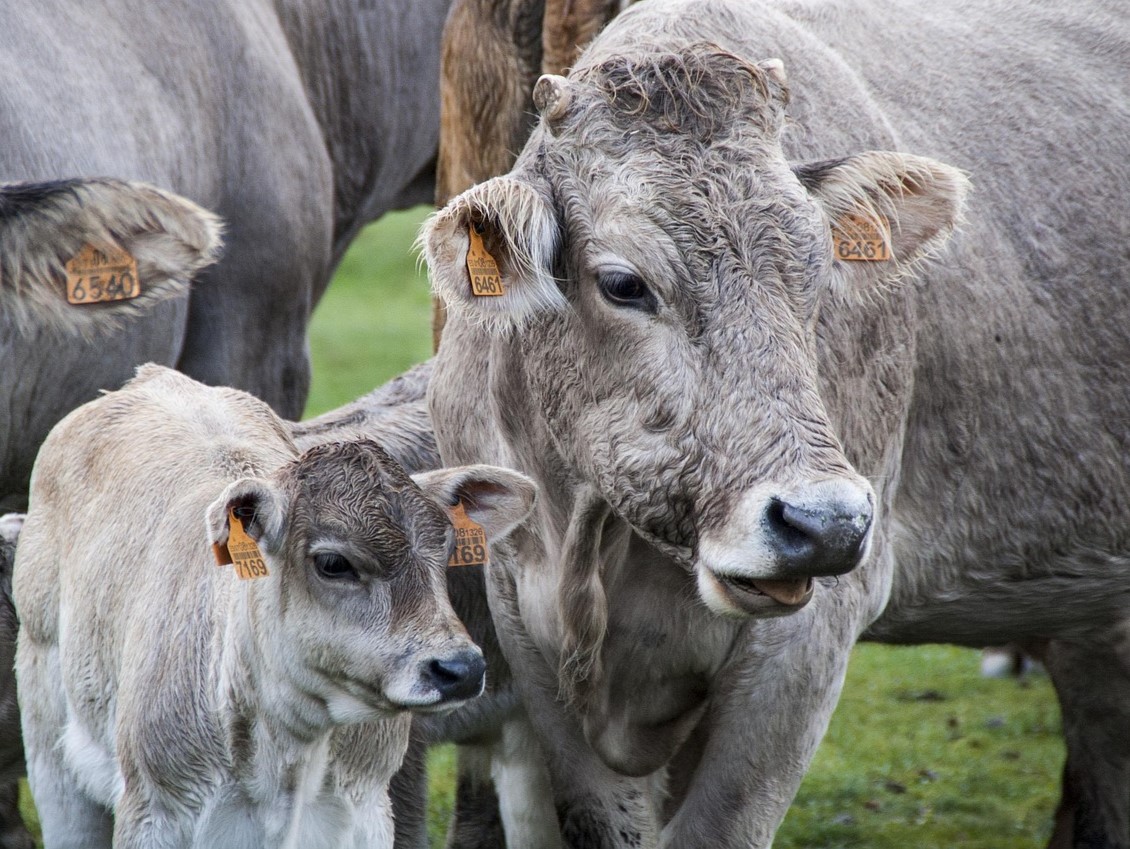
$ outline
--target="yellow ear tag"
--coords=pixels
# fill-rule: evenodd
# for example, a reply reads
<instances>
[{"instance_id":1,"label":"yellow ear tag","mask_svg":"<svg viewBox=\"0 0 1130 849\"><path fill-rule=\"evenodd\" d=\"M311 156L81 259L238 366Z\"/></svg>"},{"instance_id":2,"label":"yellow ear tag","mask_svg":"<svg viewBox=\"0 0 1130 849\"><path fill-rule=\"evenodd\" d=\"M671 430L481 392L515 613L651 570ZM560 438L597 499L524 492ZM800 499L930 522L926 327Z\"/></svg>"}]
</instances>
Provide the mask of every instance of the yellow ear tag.
<instances>
[{"instance_id":1,"label":"yellow ear tag","mask_svg":"<svg viewBox=\"0 0 1130 849\"><path fill-rule=\"evenodd\" d=\"M87 243L65 264L67 300L71 304L78 305L125 300L138 297L141 293L136 260L126 250L113 246L96 247Z\"/></svg>"},{"instance_id":2,"label":"yellow ear tag","mask_svg":"<svg viewBox=\"0 0 1130 849\"><path fill-rule=\"evenodd\" d=\"M264 558L255 541L247 534L241 519L236 514L233 507L229 511L229 536L226 544L213 543L213 550L218 566L234 563L237 577L243 580L265 577L269 574Z\"/></svg>"},{"instance_id":3,"label":"yellow ear tag","mask_svg":"<svg viewBox=\"0 0 1130 849\"><path fill-rule=\"evenodd\" d=\"M470 243L466 262L471 284L471 292L476 297L504 295L504 290L501 275L497 262L484 246L481 235L476 229L475 224L470 224L468 230Z\"/></svg>"},{"instance_id":4,"label":"yellow ear tag","mask_svg":"<svg viewBox=\"0 0 1130 849\"><path fill-rule=\"evenodd\" d=\"M485 565L489 559L486 535L483 527L467 516L463 503L461 502L448 511L455 530L455 547L448 564L449 567L480 565Z\"/></svg>"},{"instance_id":5,"label":"yellow ear tag","mask_svg":"<svg viewBox=\"0 0 1130 849\"><path fill-rule=\"evenodd\" d=\"M890 259L890 231L888 221L881 216L877 216L877 222L869 217L847 214L834 224L832 229L835 257L842 261L885 261Z\"/></svg>"}]
</instances>

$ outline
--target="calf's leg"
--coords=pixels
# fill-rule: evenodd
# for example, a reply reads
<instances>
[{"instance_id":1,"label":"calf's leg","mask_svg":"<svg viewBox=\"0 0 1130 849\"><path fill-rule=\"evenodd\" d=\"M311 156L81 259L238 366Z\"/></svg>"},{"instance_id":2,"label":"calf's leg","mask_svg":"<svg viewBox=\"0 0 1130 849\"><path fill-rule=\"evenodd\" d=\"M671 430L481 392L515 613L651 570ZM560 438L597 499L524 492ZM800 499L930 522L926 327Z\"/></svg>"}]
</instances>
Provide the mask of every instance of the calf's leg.
<instances>
[{"instance_id":1,"label":"calf's leg","mask_svg":"<svg viewBox=\"0 0 1130 849\"><path fill-rule=\"evenodd\" d=\"M19 682L22 710L21 714L29 782L40 819L45 848L50 849L111 849L113 822L106 808L89 797L66 762L63 748L58 741L67 721L65 698L60 682L57 650L25 639L21 644L18 655Z\"/></svg>"}]
</instances>

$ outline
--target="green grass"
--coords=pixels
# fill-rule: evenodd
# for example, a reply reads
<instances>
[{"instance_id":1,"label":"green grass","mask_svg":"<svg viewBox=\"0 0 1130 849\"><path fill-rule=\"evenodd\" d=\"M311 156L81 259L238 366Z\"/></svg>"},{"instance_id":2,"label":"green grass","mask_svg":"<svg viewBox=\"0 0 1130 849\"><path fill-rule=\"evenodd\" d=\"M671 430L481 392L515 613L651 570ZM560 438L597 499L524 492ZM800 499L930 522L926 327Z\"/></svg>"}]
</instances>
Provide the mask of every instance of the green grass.
<instances>
[{"instance_id":1,"label":"green grass","mask_svg":"<svg viewBox=\"0 0 1130 849\"><path fill-rule=\"evenodd\" d=\"M893 648L867 644L855 650L839 710L776 840L776 849L832 849L862 847L869 849L1036 849L1049 836L1063 754L1057 705L1047 678L1037 676L1023 681L980 679L977 653L946 647ZM315 377L306 415L314 415L345 403L430 355L430 303L426 283L409 248L426 209L390 215L361 233L316 312L310 334ZM452 747L439 747L431 753L432 783L429 818L433 847L440 847L452 804L454 763Z\"/></svg>"}]
</instances>

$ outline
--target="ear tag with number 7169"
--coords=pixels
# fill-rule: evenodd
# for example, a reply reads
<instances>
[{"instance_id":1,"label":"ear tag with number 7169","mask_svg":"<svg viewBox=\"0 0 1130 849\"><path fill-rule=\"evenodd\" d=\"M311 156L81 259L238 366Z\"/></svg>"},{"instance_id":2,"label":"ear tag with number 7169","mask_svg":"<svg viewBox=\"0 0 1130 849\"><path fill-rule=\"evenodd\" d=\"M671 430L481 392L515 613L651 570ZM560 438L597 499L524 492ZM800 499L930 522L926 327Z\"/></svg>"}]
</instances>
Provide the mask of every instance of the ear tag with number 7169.
<instances>
[{"instance_id":1,"label":"ear tag with number 7169","mask_svg":"<svg viewBox=\"0 0 1130 849\"><path fill-rule=\"evenodd\" d=\"M455 531L455 547L447 565L453 567L458 566L485 565L489 559L486 536L483 527L467 516L464 505L460 502L448 511Z\"/></svg>"},{"instance_id":2,"label":"ear tag with number 7169","mask_svg":"<svg viewBox=\"0 0 1130 849\"><path fill-rule=\"evenodd\" d=\"M221 566L234 563L237 577L244 580L265 577L269 575L265 560L255 541L247 534L241 519L235 514L235 508L229 508L229 537L226 544L214 543L213 550L217 564Z\"/></svg>"}]
</instances>

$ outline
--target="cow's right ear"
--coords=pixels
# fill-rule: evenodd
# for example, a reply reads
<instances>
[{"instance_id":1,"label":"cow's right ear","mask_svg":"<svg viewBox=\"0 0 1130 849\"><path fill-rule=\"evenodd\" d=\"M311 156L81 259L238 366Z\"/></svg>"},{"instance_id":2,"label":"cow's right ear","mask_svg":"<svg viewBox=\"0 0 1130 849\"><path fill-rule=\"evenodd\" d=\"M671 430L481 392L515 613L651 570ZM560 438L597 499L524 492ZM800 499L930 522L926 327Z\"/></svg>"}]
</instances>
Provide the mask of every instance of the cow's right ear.
<instances>
[{"instance_id":1,"label":"cow's right ear","mask_svg":"<svg viewBox=\"0 0 1130 849\"><path fill-rule=\"evenodd\" d=\"M287 502L283 492L271 482L258 478L242 478L228 485L220 496L209 505L206 512L206 525L209 542L213 545L227 545L230 532L229 516L232 510L240 518L246 532L260 547L265 553L278 554L281 550L284 533Z\"/></svg>"},{"instance_id":2,"label":"cow's right ear","mask_svg":"<svg viewBox=\"0 0 1130 849\"><path fill-rule=\"evenodd\" d=\"M425 223L420 239L434 290L452 312L470 318L497 332L516 325L543 311L565 309L566 301L551 272L561 241L558 224L547 197L528 179L507 175L486 181L457 196Z\"/></svg>"},{"instance_id":3,"label":"cow's right ear","mask_svg":"<svg viewBox=\"0 0 1130 849\"><path fill-rule=\"evenodd\" d=\"M154 304L172 298L186 298L193 276L220 257L221 223L216 216L179 195L142 183L107 179L74 179L40 183L13 183L0 185L0 308L22 325L47 327L88 337L114 329L118 317L143 314ZM129 298L89 304L77 310L68 300L67 269L87 248L120 252L115 261L135 264L136 290Z\"/></svg>"},{"instance_id":4,"label":"cow's right ear","mask_svg":"<svg viewBox=\"0 0 1130 849\"><path fill-rule=\"evenodd\" d=\"M537 492L536 484L529 478L515 471L488 465L474 465L448 468L412 475L413 479L421 489L449 512L461 503L468 517L483 527L489 540L498 541L514 530L532 512Z\"/></svg>"}]
</instances>

